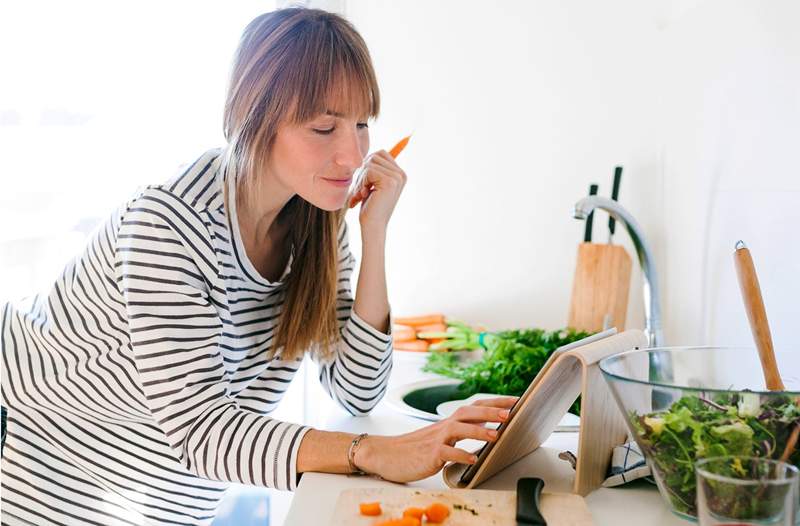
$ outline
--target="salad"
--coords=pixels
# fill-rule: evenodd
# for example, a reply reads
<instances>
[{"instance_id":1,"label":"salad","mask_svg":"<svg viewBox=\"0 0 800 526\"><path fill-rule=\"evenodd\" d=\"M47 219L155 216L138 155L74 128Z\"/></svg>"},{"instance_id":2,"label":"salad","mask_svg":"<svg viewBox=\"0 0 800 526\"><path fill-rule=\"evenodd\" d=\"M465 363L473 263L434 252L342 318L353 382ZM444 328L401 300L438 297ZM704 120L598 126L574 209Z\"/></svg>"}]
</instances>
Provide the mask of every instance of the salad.
<instances>
[{"instance_id":1,"label":"salad","mask_svg":"<svg viewBox=\"0 0 800 526\"><path fill-rule=\"evenodd\" d=\"M771 394L763 397L756 393L742 392L718 394L714 396L687 395L672 404L667 411L644 414L630 413L629 420L636 434L636 440L645 453L657 478L677 511L696 516L697 512L695 501L696 481L694 470L695 461L702 458L734 455L760 457L784 460L800 466L800 449L796 443L800 432L800 401L788 395ZM729 495L730 505L752 506L754 515L759 504L748 495ZM732 461L732 475L738 467Z\"/></svg>"}]
</instances>

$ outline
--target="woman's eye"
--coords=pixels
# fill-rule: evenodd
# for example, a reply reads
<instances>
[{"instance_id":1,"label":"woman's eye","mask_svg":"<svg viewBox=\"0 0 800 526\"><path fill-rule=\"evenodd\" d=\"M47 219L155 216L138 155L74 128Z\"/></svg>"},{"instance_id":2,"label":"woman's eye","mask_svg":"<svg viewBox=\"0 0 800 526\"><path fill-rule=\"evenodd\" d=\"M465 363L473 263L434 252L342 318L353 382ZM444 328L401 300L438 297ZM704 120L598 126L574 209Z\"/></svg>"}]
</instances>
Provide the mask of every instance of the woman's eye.
<instances>
[{"instance_id":1,"label":"woman's eye","mask_svg":"<svg viewBox=\"0 0 800 526\"><path fill-rule=\"evenodd\" d=\"M325 135L330 134L334 131L335 127L332 127L328 129L314 129L312 130L316 133Z\"/></svg>"},{"instance_id":2,"label":"woman's eye","mask_svg":"<svg viewBox=\"0 0 800 526\"><path fill-rule=\"evenodd\" d=\"M361 123L358 123L357 126L360 129L366 129L370 126L367 125L369 124L365 122Z\"/></svg>"}]
</instances>

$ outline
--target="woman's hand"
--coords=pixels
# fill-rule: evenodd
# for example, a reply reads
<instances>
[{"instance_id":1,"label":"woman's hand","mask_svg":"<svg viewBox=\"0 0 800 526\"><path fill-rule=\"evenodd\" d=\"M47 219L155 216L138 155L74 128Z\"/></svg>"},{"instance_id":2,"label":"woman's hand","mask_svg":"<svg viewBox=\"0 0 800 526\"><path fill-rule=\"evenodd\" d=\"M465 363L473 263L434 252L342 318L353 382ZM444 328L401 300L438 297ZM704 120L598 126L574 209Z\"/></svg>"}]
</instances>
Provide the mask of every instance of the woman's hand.
<instances>
[{"instance_id":1,"label":"woman's hand","mask_svg":"<svg viewBox=\"0 0 800 526\"><path fill-rule=\"evenodd\" d=\"M380 232L385 232L389 220L406 182L406 174L397 164L390 154L384 150L380 150L369 157L362 172L361 178L357 181L348 201L349 208L353 208L358 202L362 202L359 218L362 231L376 230Z\"/></svg>"},{"instance_id":2,"label":"woman's hand","mask_svg":"<svg viewBox=\"0 0 800 526\"><path fill-rule=\"evenodd\" d=\"M446 462L451 461L472 464L476 461L475 455L454 446L457 441L467 438L494 442L497 438L497 431L483 426L487 422L503 422L508 419L509 411L516 401L518 397L500 397L480 400L470 405L459 408L451 417L413 432L397 436L367 436L361 443L355 454L354 463L360 469L394 482L408 482L426 478L440 471Z\"/></svg>"}]
</instances>

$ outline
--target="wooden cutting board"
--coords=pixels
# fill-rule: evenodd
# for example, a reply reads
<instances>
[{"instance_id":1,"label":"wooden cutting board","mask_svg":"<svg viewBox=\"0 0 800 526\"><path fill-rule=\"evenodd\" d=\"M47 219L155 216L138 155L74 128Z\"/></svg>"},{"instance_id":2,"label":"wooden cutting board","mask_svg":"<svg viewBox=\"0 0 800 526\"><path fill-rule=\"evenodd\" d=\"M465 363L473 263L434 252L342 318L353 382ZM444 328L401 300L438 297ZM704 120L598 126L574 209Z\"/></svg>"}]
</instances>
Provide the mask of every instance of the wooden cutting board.
<instances>
[{"instance_id":1,"label":"wooden cutting board","mask_svg":"<svg viewBox=\"0 0 800 526\"><path fill-rule=\"evenodd\" d=\"M451 514L442 526L516 526L516 492L509 491L448 489L444 490L431 490L397 487L393 488L357 488L342 491L337 502L331 525L342 526L370 526L386 520L400 518L404 509L411 507L424 508L435 502L440 502L451 507ZM577 495L562 493L542 493L541 511L549 526L593 526L591 515L583 498ZM360 516L359 503L380 501L383 514L377 517Z\"/></svg>"}]
</instances>

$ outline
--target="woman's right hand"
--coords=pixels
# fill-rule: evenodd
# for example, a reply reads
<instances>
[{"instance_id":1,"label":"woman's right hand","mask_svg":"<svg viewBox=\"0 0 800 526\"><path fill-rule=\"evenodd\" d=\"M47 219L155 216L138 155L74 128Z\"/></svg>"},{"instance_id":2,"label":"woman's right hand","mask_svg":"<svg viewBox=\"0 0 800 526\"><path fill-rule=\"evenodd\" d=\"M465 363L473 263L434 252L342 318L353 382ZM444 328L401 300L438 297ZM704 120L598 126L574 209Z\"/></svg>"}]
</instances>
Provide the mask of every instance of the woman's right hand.
<instances>
[{"instance_id":1,"label":"woman's right hand","mask_svg":"<svg viewBox=\"0 0 800 526\"><path fill-rule=\"evenodd\" d=\"M395 436L370 435L362 441L355 453L354 462L359 469L379 476L387 480L397 482L409 482L423 479L438 473L447 461L472 464L476 461L475 455L454 446L457 441L464 439L474 439L493 442L497 439L497 431L483 426L488 422L503 422L508 419L509 411L518 398L510 396L479 400L470 405L461 407L451 416L436 423L406 434Z\"/></svg>"}]
</instances>

